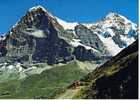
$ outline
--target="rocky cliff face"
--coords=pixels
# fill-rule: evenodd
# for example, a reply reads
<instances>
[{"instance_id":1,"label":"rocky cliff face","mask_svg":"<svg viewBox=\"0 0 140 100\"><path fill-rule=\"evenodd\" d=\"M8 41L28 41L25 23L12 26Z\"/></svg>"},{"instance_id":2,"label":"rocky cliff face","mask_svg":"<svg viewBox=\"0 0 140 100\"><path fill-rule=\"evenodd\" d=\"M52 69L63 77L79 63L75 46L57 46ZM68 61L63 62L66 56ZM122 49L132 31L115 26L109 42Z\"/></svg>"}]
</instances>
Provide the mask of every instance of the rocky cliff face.
<instances>
[{"instance_id":1,"label":"rocky cliff face","mask_svg":"<svg viewBox=\"0 0 140 100\"><path fill-rule=\"evenodd\" d=\"M86 27L87 26L81 25L77 25L75 28L75 32L79 40L80 38L81 42L81 43L87 46L89 46L98 50L105 53L105 49L106 50L104 45L102 41L100 39L97 34L96 34L91 30Z\"/></svg>"},{"instance_id":2,"label":"rocky cliff face","mask_svg":"<svg viewBox=\"0 0 140 100\"><path fill-rule=\"evenodd\" d=\"M36 62L41 62L45 61L49 63L47 64L52 64L57 63L61 61L64 62L68 60L72 60L73 59L71 54L72 53L67 50L71 47L70 46L67 42L60 38L59 39L58 33L59 33L61 28L63 29L51 15L42 8L43 7L37 7L39 8L34 8L30 11L27 12L27 13L17 24L10 32L10 34L7 40L7 44L6 47L8 51L6 55L6 56L15 57L21 62L29 61L31 63L35 61Z\"/></svg>"},{"instance_id":3,"label":"rocky cliff face","mask_svg":"<svg viewBox=\"0 0 140 100\"><path fill-rule=\"evenodd\" d=\"M6 46L6 42L5 37L1 36L0 39L0 57L5 56L7 52Z\"/></svg>"}]
</instances>

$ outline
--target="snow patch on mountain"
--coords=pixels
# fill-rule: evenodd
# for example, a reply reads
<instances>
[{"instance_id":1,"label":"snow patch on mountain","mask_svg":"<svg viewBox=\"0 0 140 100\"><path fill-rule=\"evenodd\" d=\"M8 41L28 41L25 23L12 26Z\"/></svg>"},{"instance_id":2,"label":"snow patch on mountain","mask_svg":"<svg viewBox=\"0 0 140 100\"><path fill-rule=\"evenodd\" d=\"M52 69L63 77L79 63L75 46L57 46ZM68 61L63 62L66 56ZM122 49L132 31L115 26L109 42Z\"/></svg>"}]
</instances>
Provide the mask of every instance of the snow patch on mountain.
<instances>
[{"instance_id":1,"label":"snow patch on mountain","mask_svg":"<svg viewBox=\"0 0 140 100\"><path fill-rule=\"evenodd\" d=\"M0 66L0 71L4 72L3 71L17 72L20 72L24 69L22 68L20 63L16 63L11 65L8 65L8 63L1 63Z\"/></svg>"},{"instance_id":2,"label":"snow patch on mountain","mask_svg":"<svg viewBox=\"0 0 140 100\"><path fill-rule=\"evenodd\" d=\"M126 41L124 42L128 45L132 44L135 40L133 37L128 38L127 36L120 35L121 40L124 41Z\"/></svg>"},{"instance_id":3,"label":"snow patch on mountain","mask_svg":"<svg viewBox=\"0 0 140 100\"><path fill-rule=\"evenodd\" d=\"M85 44L80 43L81 40L77 39L72 39L74 40L70 42L71 45L75 47L82 46L86 49L88 50L92 50L96 52L100 52L94 48L93 48L89 46L83 45Z\"/></svg>"},{"instance_id":4,"label":"snow patch on mountain","mask_svg":"<svg viewBox=\"0 0 140 100\"><path fill-rule=\"evenodd\" d=\"M106 30L109 34L110 32L111 37L115 36L115 34L112 29L108 28Z\"/></svg>"},{"instance_id":5,"label":"snow patch on mountain","mask_svg":"<svg viewBox=\"0 0 140 100\"><path fill-rule=\"evenodd\" d=\"M34 7L33 7L28 10L31 11L35 11L40 8L44 10L46 13L47 11L43 6L39 5Z\"/></svg>"},{"instance_id":6,"label":"snow patch on mountain","mask_svg":"<svg viewBox=\"0 0 140 100\"><path fill-rule=\"evenodd\" d=\"M82 23L82 25L87 26L85 27L90 28L94 25L96 25L96 23Z\"/></svg>"},{"instance_id":7,"label":"snow patch on mountain","mask_svg":"<svg viewBox=\"0 0 140 100\"><path fill-rule=\"evenodd\" d=\"M29 34L36 37L40 38L44 38L45 36L44 32L41 30L37 30L37 31L29 33L27 34Z\"/></svg>"},{"instance_id":8,"label":"snow patch on mountain","mask_svg":"<svg viewBox=\"0 0 140 100\"><path fill-rule=\"evenodd\" d=\"M102 35L98 35L101 40L104 44L105 46L111 54L113 56L114 56L124 48L121 48L116 44L115 43L112 39L112 37L106 38L105 39Z\"/></svg>"},{"instance_id":9,"label":"snow patch on mountain","mask_svg":"<svg viewBox=\"0 0 140 100\"><path fill-rule=\"evenodd\" d=\"M21 31L24 33L25 33L29 35L31 35L38 38L42 38L46 37L46 36L43 30L41 30L33 28L27 28L26 31Z\"/></svg>"},{"instance_id":10,"label":"snow patch on mountain","mask_svg":"<svg viewBox=\"0 0 140 100\"><path fill-rule=\"evenodd\" d=\"M57 17L56 18L57 20L60 25L62 25L65 30L70 29L74 30L75 26L79 24L77 22L71 23L64 21L61 19Z\"/></svg>"}]
</instances>

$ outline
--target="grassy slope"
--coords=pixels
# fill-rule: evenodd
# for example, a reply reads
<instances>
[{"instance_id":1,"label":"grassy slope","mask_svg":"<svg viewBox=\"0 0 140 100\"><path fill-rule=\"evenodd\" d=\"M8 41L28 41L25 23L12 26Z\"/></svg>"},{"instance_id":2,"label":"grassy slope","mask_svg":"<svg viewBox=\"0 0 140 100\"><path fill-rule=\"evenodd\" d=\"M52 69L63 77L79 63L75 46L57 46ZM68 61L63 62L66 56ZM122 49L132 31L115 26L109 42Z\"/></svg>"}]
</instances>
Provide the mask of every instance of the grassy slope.
<instances>
[{"instance_id":1,"label":"grassy slope","mask_svg":"<svg viewBox=\"0 0 140 100\"><path fill-rule=\"evenodd\" d=\"M64 88L68 86L76 80L80 79L82 77L88 73L89 71L84 68L81 66L85 67L85 64L81 64L82 66L81 65L80 67L79 62L75 61L65 65L56 67L49 70L47 70L43 72L39 75L34 75L27 78L23 80L17 80L11 81L4 83L0 83L0 98L50 98L55 95L53 94L58 94L60 92L64 91Z\"/></svg>"}]
</instances>

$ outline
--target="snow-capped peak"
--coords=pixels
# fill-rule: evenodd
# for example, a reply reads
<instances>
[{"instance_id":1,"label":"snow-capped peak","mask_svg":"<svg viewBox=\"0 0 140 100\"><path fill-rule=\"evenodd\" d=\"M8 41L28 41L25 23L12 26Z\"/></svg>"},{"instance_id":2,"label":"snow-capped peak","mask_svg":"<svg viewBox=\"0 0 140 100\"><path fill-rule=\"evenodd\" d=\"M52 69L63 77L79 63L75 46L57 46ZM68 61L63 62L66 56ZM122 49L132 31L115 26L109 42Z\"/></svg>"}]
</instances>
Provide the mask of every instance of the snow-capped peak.
<instances>
[{"instance_id":1,"label":"snow-capped peak","mask_svg":"<svg viewBox=\"0 0 140 100\"><path fill-rule=\"evenodd\" d=\"M137 25L131 21L129 20L127 20L129 19L120 14L112 12L111 12L106 16L106 20L107 18L112 19L114 20L114 18L119 17L117 18L123 19L125 25L129 26L134 30L138 29L137 28Z\"/></svg>"},{"instance_id":2,"label":"snow-capped peak","mask_svg":"<svg viewBox=\"0 0 140 100\"><path fill-rule=\"evenodd\" d=\"M55 16L54 16L47 10L42 6L40 5L33 7L29 9L29 12L39 10L37 9L41 9L45 12L51 17L57 20L58 23L65 29L72 29L73 30L78 23L76 22L72 22L74 23L67 22Z\"/></svg>"},{"instance_id":3,"label":"snow-capped peak","mask_svg":"<svg viewBox=\"0 0 140 100\"><path fill-rule=\"evenodd\" d=\"M54 16L47 10L46 9L46 8L40 5L36 6L35 6L29 9L29 12L39 10L37 9L42 9L42 11L46 12L50 17L54 18Z\"/></svg>"},{"instance_id":4,"label":"snow-capped peak","mask_svg":"<svg viewBox=\"0 0 140 100\"><path fill-rule=\"evenodd\" d=\"M47 12L47 11L43 6L39 5L37 6L35 6L29 9L29 11L36 11L36 10L41 8L43 11Z\"/></svg>"},{"instance_id":5,"label":"snow-capped peak","mask_svg":"<svg viewBox=\"0 0 140 100\"><path fill-rule=\"evenodd\" d=\"M117 13L111 12L105 17L107 18L111 18L119 14Z\"/></svg>"}]
</instances>

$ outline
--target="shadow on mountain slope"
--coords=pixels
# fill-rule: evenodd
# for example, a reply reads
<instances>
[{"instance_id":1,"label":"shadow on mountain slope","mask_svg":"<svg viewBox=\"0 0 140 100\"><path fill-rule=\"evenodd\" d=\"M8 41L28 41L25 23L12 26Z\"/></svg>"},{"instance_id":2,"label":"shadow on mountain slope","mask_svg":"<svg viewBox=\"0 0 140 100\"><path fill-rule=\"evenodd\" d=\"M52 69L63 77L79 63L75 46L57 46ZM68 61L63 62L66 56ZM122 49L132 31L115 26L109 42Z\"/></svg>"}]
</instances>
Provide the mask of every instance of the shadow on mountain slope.
<instances>
[{"instance_id":1,"label":"shadow on mountain slope","mask_svg":"<svg viewBox=\"0 0 140 100\"><path fill-rule=\"evenodd\" d=\"M134 99L138 98L138 40L131 45L125 49L117 55L100 67L96 68L92 73L90 73L79 81L76 82L69 86L69 89L75 89L82 86L84 88L82 88L77 92L73 98L94 98L99 99L104 98L108 99L111 98L115 99L119 98L130 99Z\"/></svg>"}]
</instances>

